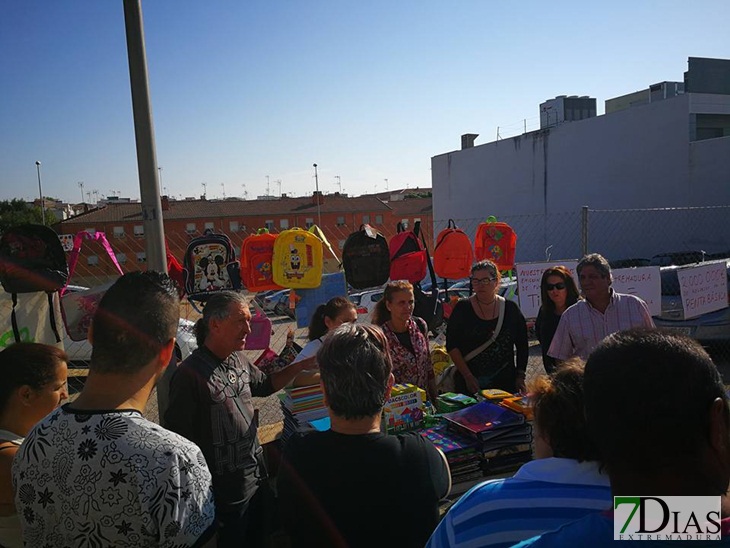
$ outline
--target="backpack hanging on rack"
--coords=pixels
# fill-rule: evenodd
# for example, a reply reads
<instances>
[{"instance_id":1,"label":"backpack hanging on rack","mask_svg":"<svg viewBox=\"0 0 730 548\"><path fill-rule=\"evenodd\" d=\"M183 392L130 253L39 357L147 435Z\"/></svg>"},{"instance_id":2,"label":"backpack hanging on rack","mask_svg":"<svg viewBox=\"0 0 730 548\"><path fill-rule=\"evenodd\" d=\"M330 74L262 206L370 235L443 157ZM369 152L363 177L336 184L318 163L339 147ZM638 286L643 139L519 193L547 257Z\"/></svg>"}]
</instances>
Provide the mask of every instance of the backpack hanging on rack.
<instances>
[{"instance_id":1,"label":"backpack hanging on rack","mask_svg":"<svg viewBox=\"0 0 730 548\"><path fill-rule=\"evenodd\" d=\"M453 219L449 219L447 227L438 234L433 256L433 264L436 275L444 279L454 280L469 277L474 257L471 241L466 233L457 227Z\"/></svg>"},{"instance_id":2,"label":"backpack hanging on rack","mask_svg":"<svg viewBox=\"0 0 730 548\"><path fill-rule=\"evenodd\" d=\"M478 225L476 232L474 244L475 248L475 257L477 261L486 260L490 260L495 263L500 271L512 270L514 267L517 236L513 229L506 223L498 222L494 216L490 216L485 222Z\"/></svg>"},{"instance_id":3,"label":"backpack hanging on rack","mask_svg":"<svg viewBox=\"0 0 730 548\"><path fill-rule=\"evenodd\" d=\"M235 251L230 239L227 235L220 233L211 233L194 238L188 245L183 260L183 271L185 282L185 290L188 295L188 299L195 309L195 302L205 302L211 294L219 291L240 289L241 280L239 263L236 259Z\"/></svg>"},{"instance_id":4,"label":"backpack hanging on rack","mask_svg":"<svg viewBox=\"0 0 730 548\"><path fill-rule=\"evenodd\" d=\"M59 238L55 231L45 225L27 224L9 228L0 239L0 282L7 293L11 294L13 305L11 320L16 343L21 341L15 311L18 293L45 292L48 297L49 313L52 330L57 342L61 341L56 325L53 302L53 293L64 287L68 279L68 267L65 253Z\"/></svg>"},{"instance_id":5,"label":"backpack hanging on rack","mask_svg":"<svg viewBox=\"0 0 730 548\"><path fill-rule=\"evenodd\" d=\"M242 242L240 259L241 267L240 271L242 284L249 292L284 289L273 281L272 267L274 244L278 235L270 234L267 228L260 228L256 234L249 235Z\"/></svg>"},{"instance_id":6,"label":"backpack hanging on rack","mask_svg":"<svg viewBox=\"0 0 730 548\"><path fill-rule=\"evenodd\" d=\"M273 279L275 283L285 288L295 289L320 287L324 264L323 253L323 241L312 232L295 227L284 231L278 235L274 244L272 263Z\"/></svg>"},{"instance_id":7,"label":"backpack hanging on rack","mask_svg":"<svg viewBox=\"0 0 730 548\"><path fill-rule=\"evenodd\" d=\"M388 244L383 235L369 225L361 225L359 230L350 234L345 241L342 252L342 260L346 281L355 289L364 289L383 285L387 282L390 275L390 256Z\"/></svg>"},{"instance_id":8,"label":"backpack hanging on rack","mask_svg":"<svg viewBox=\"0 0 730 548\"><path fill-rule=\"evenodd\" d=\"M113 284L115 280L100 285L78 291L68 291L68 285L61 290L61 309L65 328L69 338L73 341L87 340L88 331L99 303L105 293ZM87 240L94 240L101 243L115 267L120 276L124 274L111 246L103 232L90 233L85 231L80 231L75 235L73 247L69 259L69 274L68 281L70 282L75 272L83 242Z\"/></svg>"},{"instance_id":9,"label":"backpack hanging on rack","mask_svg":"<svg viewBox=\"0 0 730 548\"><path fill-rule=\"evenodd\" d=\"M427 253L424 246L419 239L420 229L420 221L415 221L413 230L406 230L402 223L398 222L396 235L392 237L389 243L390 265L390 280L407 280L412 283L420 282L426 276L427 262Z\"/></svg>"},{"instance_id":10,"label":"backpack hanging on rack","mask_svg":"<svg viewBox=\"0 0 730 548\"><path fill-rule=\"evenodd\" d=\"M420 234L421 241L431 281L431 292L427 293L422 290L420 285L420 281L413 282L414 304L413 315L422 318L426 323L431 332L443 324L444 311L443 304L439 298L437 281L430 255L428 251L423 233L420 230L420 222L415 222L414 231Z\"/></svg>"}]
</instances>

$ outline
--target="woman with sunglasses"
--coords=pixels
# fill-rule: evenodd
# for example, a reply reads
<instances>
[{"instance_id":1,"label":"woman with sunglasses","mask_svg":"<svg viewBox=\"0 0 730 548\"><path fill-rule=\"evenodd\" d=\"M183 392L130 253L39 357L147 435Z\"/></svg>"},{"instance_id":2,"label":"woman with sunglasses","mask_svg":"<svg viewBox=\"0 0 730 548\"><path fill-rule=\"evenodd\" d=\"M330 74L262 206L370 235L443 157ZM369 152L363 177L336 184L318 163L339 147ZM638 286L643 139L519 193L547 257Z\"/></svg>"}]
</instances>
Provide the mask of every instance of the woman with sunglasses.
<instances>
[{"instance_id":1,"label":"woman with sunglasses","mask_svg":"<svg viewBox=\"0 0 730 548\"><path fill-rule=\"evenodd\" d=\"M536 335L541 346L543 363L546 373L550 375L556 366L555 359L547 355L551 343L563 312L578 301L580 297L576 284L568 269L563 266L555 266L544 270L541 281L541 304L535 324Z\"/></svg>"},{"instance_id":2,"label":"woman with sunglasses","mask_svg":"<svg viewBox=\"0 0 730 548\"><path fill-rule=\"evenodd\" d=\"M471 283L474 293L467 299L462 299L455 305L448 322L446 336L446 347L457 369L454 379L456 391L469 395L477 394L481 389L496 388L513 393L524 390L525 374L528 358L528 338L525 318L516 304L499 296L500 276L497 266L491 261L485 260L473 264L471 271Z\"/></svg>"}]
</instances>

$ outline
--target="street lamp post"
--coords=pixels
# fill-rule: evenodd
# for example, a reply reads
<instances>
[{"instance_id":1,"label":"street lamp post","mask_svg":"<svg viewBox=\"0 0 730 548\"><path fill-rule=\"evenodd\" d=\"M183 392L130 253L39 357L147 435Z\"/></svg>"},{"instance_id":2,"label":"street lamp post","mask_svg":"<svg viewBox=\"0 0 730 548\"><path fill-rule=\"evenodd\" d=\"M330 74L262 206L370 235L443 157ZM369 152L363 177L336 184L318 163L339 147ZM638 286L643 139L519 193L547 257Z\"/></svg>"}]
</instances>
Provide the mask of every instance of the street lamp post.
<instances>
[{"instance_id":1,"label":"street lamp post","mask_svg":"<svg viewBox=\"0 0 730 548\"><path fill-rule=\"evenodd\" d=\"M43 195L42 190L41 178L40 169L41 164L40 160L35 162L37 168L37 172L39 188L39 191L41 203L42 222L45 226L45 212Z\"/></svg>"},{"instance_id":2,"label":"street lamp post","mask_svg":"<svg viewBox=\"0 0 730 548\"><path fill-rule=\"evenodd\" d=\"M321 217L320 204L321 198L319 193L318 180L317 164L315 162L313 165L315 173L316 195L317 210L318 220L318 225L321 229Z\"/></svg>"}]
</instances>

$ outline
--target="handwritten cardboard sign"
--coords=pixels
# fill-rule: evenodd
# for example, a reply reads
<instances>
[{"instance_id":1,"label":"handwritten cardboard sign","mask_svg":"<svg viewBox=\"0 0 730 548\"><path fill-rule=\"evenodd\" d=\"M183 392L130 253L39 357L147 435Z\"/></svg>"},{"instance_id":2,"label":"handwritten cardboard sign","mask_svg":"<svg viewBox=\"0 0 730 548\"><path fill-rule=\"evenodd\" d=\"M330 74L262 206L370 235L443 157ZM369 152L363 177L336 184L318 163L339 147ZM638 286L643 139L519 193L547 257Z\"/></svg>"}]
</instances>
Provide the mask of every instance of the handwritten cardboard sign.
<instances>
[{"instance_id":1,"label":"handwritten cardboard sign","mask_svg":"<svg viewBox=\"0 0 730 548\"><path fill-rule=\"evenodd\" d=\"M728 307L727 267L725 261L679 269L677 272L685 319L689 319L724 308Z\"/></svg>"},{"instance_id":2,"label":"handwritten cardboard sign","mask_svg":"<svg viewBox=\"0 0 730 548\"><path fill-rule=\"evenodd\" d=\"M660 268L657 266L650 266L646 267L640 267L617 269L612 270L613 283L612 286L615 292L629 294L637 296L644 300L652 316L657 316L661 314L661 285Z\"/></svg>"}]
</instances>

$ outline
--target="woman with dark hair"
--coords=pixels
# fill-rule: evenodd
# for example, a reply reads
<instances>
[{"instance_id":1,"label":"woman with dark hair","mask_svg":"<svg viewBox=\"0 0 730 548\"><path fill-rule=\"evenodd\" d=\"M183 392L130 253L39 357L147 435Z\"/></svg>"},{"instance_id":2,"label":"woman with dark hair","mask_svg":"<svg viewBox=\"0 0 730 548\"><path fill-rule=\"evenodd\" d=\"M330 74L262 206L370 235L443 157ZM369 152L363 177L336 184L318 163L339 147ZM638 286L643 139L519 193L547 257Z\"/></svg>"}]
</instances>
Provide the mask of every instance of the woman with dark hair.
<instances>
[{"instance_id":1,"label":"woman with dark hair","mask_svg":"<svg viewBox=\"0 0 730 548\"><path fill-rule=\"evenodd\" d=\"M11 465L18 448L32 427L68 397L66 384L68 356L61 350L55 347L43 344L21 342L6 348L0 354L0 431L0 545L10 548L23 547L20 525L15 509L11 479Z\"/></svg>"},{"instance_id":2,"label":"woman with dark hair","mask_svg":"<svg viewBox=\"0 0 730 548\"><path fill-rule=\"evenodd\" d=\"M448 321L446 336L446 347L457 369L454 379L455 391L469 395L477 394L481 389L496 388L512 393L524 390L525 374L529 354L526 321L518 306L513 302L498 295L500 276L498 268L492 261L484 260L473 264L471 271L471 282L474 292L469 298L460 300L455 306Z\"/></svg>"},{"instance_id":3,"label":"woman with dark hair","mask_svg":"<svg viewBox=\"0 0 730 548\"><path fill-rule=\"evenodd\" d=\"M543 364L546 372L550 375L556 366L556 360L547 354L556 331L563 312L578 301L580 297L575 281L567 268L561 265L557 265L544 270L541 281L541 304L535 324L536 335L541 347Z\"/></svg>"},{"instance_id":4,"label":"woman with dark hair","mask_svg":"<svg viewBox=\"0 0 730 548\"><path fill-rule=\"evenodd\" d=\"M338 296L331 299L326 304L320 304L315 311L309 324L308 335L309 342L297 356L293 363L298 362L311 356L315 356L317 352L322 345L324 338L328 332L345 323L354 323L357 319L357 314L355 305L344 296Z\"/></svg>"},{"instance_id":5,"label":"woman with dark hair","mask_svg":"<svg viewBox=\"0 0 730 548\"><path fill-rule=\"evenodd\" d=\"M383 296L377 304L373 313L373 324L380 326L388 339L390 356L393 363L393 373L396 383L410 383L425 390L430 401L435 403L437 395L435 376L430 356L429 342L427 335L428 329L426 323L423 319L413 316L414 302L413 286L408 281L402 280L387 283Z\"/></svg>"}]
</instances>

